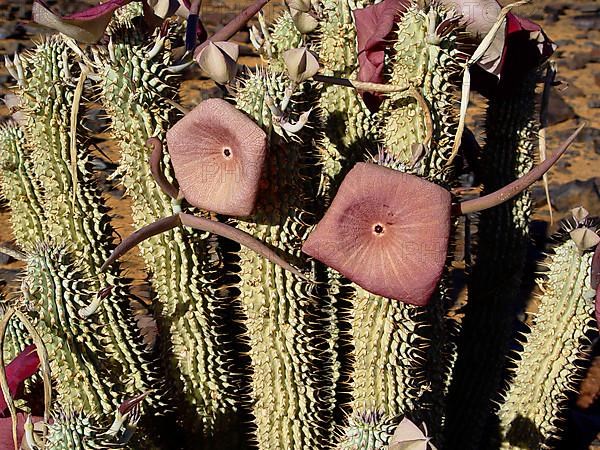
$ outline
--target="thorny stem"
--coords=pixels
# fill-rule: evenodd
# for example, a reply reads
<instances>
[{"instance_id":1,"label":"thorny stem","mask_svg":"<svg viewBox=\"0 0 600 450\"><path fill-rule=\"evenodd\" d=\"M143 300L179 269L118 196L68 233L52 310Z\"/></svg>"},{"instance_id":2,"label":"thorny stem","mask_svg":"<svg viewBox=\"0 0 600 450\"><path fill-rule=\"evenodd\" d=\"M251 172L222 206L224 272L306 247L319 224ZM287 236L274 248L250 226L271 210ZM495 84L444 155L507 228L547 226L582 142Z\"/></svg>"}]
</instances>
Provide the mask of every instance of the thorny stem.
<instances>
[{"instance_id":1,"label":"thorny stem","mask_svg":"<svg viewBox=\"0 0 600 450\"><path fill-rule=\"evenodd\" d=\"M167 195L173 199L177 199L179 191L172 183L167 180L161 167L162 159L162 151L163 149L161 141L157 137L148 138L147 144L153 148L150 158L150 170L155 180L159 186Z\"/></svg>"},{"instance_id":2,"label":"thorny stem","mask_svg":"<svg viewBox=\"0 0 600 450\"><path fill-rule=\"evenodd\" d=\"M575 139L586 123L583 123L567 138L553 156L542 162L526 174L504 187L494 192L482 197L453 205L453 215L462 215L476 212L496 206L514 197L527 188L540 178L554 165Z\"/></svg>"},{"instance_id":3,"label":"thorny stem","mask_svg":"<svg viewBox=\"0 0 600 450\"><path fill-rule=\"evenodd\" d=\"M410 85L395 85L367 82L317 74L312 77L316 81L324 83L338 85L353 88L357 90L381 93L393 93L406 92L415 99L423 111L426 120L427 134L423 144L428 147L433 137L433 123L429 106L422 95L417 89Z\"/></svg>"},{"instance_id":4,"label":"thorny stem","mask_svg":"<svg viewBox=\"0 0 600 450\"><path fill-rule=\"evenodd\" d=\"M114 250L110 256L102 266L100 270L103 271L120 257L137 245L145 240L164 232L168 231L182 225L198 230L215 234L236 242L252 250L277 265L301 278L310 281L307 277L277 254L274 250L248 233L224 223L184 213L179 213L169 217L160 219L155 222L136 231L122 241Z\"/></svg>"},{"instance_id":5,"label":"thorny stem","mask_svg":"<svg viewBox=\"0 0 600 450\"><path fill-rule=\"evenodd\" d=\"M194 51L194 58L197 58L202 49L211 41L215 42L228 40L232 37L255 15L271 0L256 0L253 4L248 7L239 14L230 22L205 41L197 46Z\"/></svg>"}]
</instances>

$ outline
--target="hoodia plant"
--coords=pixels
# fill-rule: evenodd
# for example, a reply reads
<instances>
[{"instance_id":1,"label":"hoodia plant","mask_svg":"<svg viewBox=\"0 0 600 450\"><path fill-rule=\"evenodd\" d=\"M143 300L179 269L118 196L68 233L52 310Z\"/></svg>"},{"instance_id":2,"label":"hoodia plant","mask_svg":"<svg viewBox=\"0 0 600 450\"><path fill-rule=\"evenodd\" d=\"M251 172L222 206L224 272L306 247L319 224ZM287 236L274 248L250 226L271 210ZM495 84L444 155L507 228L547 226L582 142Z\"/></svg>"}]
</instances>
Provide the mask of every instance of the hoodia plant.
<instances>
[{"instance_id":1,"label":"hoodia plant","mask_svg":"<svg viewBox=\"0 0 600 450\"><path fill-rule=\"evenodd\" d=\"M598 289L598 223L582 209L576 209L549 253L539 311L525 335L516 335L517 308L502 308L503 295L515 304L527 252L510 251L515 236L526 237L530 210L527 188L543 176L574 141L581 127L534 166L537 126L535 88L554 46L538 26L491 2L497 20L479 24L460 4L338 0L288 1L270 25L261 10L269 0L255 1L207 40L200 1L110 0L66 18L40 1L35 1L34 19L61 32L5 62L16 83L10 102L14 119L0 127L0 187L11 209L11 224L26 267L22 285L2 303L4 359L43 369L24 383L8 368L0 377L17 438L22 434L29 448L286 449L408 449L550 448L564 436L564 407L586 364L589 342L597 332L593 303ZM94 138L83 124L92 99L101 105L119 153L114 179L124 185L135 233L118 236L106 201L99 189ZM449 313L455 301L452 272L461 215L481 214L464 316ZM217 84L224 97L205 99L188 111L178 103L182 76L194 64ZM151 290L148 308L141 309L120 259L138 245ZM486 144L480 147L466 128L470 88L487 96ZM256 14L249 36L262 60L253 68L239 65L240 46L228 40ZM481 196L465 199L459 188L469 167L483 184ZM504 263L517 277L495 280L488 300L483 294L492 266ZM499 343L494 354L480 354L492 328ZM19 409L44 417L37 423L17 421ZM155 339L149 339L140 323L156 323ZM24 398L13 401L15 384L24 385ZM474 359L480 361L481 372L466 370ZM47 395L36 401L41 383ZM34 343L40 359L31 358Z\"/></svg>"}]
</instances>

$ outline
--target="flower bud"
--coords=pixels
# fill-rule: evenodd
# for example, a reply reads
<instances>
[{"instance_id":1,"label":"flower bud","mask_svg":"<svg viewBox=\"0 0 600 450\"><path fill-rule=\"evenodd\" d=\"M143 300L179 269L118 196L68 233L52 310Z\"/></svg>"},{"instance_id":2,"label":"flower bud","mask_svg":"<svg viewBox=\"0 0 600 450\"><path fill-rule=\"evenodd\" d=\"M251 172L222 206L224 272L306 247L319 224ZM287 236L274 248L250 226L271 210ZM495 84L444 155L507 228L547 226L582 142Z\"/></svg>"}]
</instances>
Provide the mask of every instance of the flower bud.
<instances>
[{"instance_id":1,"label":"flower bud","mask_svg":"<svg viewBox=\"0 0 600 450\"><path fill-rule=\"evenodd\" d=\"M317 59L312 52L308 51L306 47L287 50L283 55L284 62L290 79L297 83L300 83L314 76L320 68Z\"/></svg>"},{"instance_id":2,"label":"flower bud","mask_svg":"<svg viewBox=\"0 0 600 450\"><path fill-rule=\"evenodd\" d=\"M311 1L309 0L287 0L287 3L290 9L299 11L303 12L307 12L310 10L311 6Z\"/></svg>"},{"instance_id":3,"label":"flower bud","mask_svg":"<svg viewBox=\"0 0 600 450\"><path fill-rule=\"evenodd\" d=\"M573 229L570 233L571 238L575 243L580 250L583 251L594 247L600 243L600 236L590 229L585 227Z\"/></svg>"},{"instance_id":4,"label":"flower bud","mask_svg":"<svg viewBox=\"0 0 600 450\"><path fill-rule=\"evenodd\" d=\"M221 42L209 42L200 52L197 57L197 61L202 70L208 74L208 76L216 82L222 84L226 84L234 78L237 72L237 61L239 54L239 46L234 43L223 41Z\"/></svg>"},{"instance_id":5,"label":"flower bud","mask_svg":"<svg viewBox=\"0 0 600 450\"><path fill-rule=\"evenodd\" d=\"M318 25L318 21L311 14L297 10L292 10L292 19L297 29L300 33L305 34L309 33L315 30Z\"/></svg>"}]
</instances>

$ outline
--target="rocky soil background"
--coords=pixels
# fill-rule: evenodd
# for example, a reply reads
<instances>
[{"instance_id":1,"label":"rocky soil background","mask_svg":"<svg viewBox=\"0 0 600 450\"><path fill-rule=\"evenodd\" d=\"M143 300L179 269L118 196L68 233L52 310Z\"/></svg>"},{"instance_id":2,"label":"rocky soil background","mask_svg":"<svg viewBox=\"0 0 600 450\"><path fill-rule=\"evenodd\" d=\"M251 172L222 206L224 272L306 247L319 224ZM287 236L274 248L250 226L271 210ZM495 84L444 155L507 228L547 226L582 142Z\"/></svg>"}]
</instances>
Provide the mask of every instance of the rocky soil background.
<instances>
[{"instance_id":1,"label":"rocky soil background","mask_svg":"<svg viewBox=\"0 0 600 450\"><path fill-rule=\"evenodd\" d=\"M558 78L562 83L552 90L548 115L547 146L550 152L583 120L587 123L578 140L550 173L549 182L554 221L550 222L550 215L542 184L538 183L534 188L537 209L532 229L533 238L531 244L532 264L529 278L533 280L536 272L544 270L537 264L541 259L550 235L556 230L558 221L569 213L570 208L582 205L594 215L600 215L600 2L533 0L531 4L518 8L517 12L538 22L559 47L553 57L558 67ZM598 355L583 384L577 404L573 408L568 449L587 448L594 434L600 432L600 359ZM37 37L49 32L31 21L31 0L0 0L0 55L10 55L30 47ZM92 130L101 141L99 146L105 155L97 154L99 166L104 168L102 182L122 236L131 233L129 205L120 185L105 180L114 169L118 154L105 129L99 127ZM219 28L251 1L203 0L202 18L210 33ZM181 105L191 109L204 98L217 95L219 91L210 80L204 78L198 69L187 72L181 93ZM18 287L18 275L23 265L0 252L0 289L14 292ZM149 300L149 293L138 256L133 252L125 263L130 276L137 280L139 298ZM484 101L474 95L468 124L482 143L485 138L482 133ZM7 207L0 202L0 246L13 247ZM54 0L47 3L64 13L74 12L98 1L94 0ZM250 45L247 30L240 33L234 38L242 44L242 64L256 64L261 62ZM6 94L13 82L0 61L0 97ZM268 19L274 16L281 2L275 0L264 9ZM142 313L139 325L149 330L148 339L152 341L152 324ZM9 111L0 100L0 122L8 118ZM527 290L532 299L530 310L535 310L535 287ZM455 268L459 283L463 269L460 264ZM92 109L90 113L101 117L101 111ZM590 447L600 450L600 441ZM593 352L600 355L600 346Z\"/></svg>"}]
</instances>

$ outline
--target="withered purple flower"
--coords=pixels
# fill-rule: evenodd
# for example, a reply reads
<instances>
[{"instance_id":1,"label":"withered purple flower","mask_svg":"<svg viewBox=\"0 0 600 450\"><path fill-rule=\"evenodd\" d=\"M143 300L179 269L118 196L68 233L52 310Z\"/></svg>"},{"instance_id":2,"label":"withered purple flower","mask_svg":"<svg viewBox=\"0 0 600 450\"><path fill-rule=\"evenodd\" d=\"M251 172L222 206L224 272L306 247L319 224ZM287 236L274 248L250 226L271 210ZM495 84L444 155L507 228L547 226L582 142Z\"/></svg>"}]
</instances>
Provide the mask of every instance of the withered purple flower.
<instances>
[{"instance_id":1,"label":"withered purple flower","mask_svg":"<svg viewBox=\"0 0 600 450\"><path fill-rule=\"evenodd\" d=\"M193 49L197 35L202 40L206 40L206 32L198 18L198 1L181 0L109 0L82 11L66 16L62 16L53 12L44 0L34 0L32 15L35 22L61 32L79 42L90 44L98 42L104 34L108 25L116 10L127 5L133 1L143 1L145 14L150 14L162 19L174 15L181 15L189 19L188 26L193 30L186 35L187 42L192 39L192 43L186 44Z\"/></svg>"}]
</instances>

